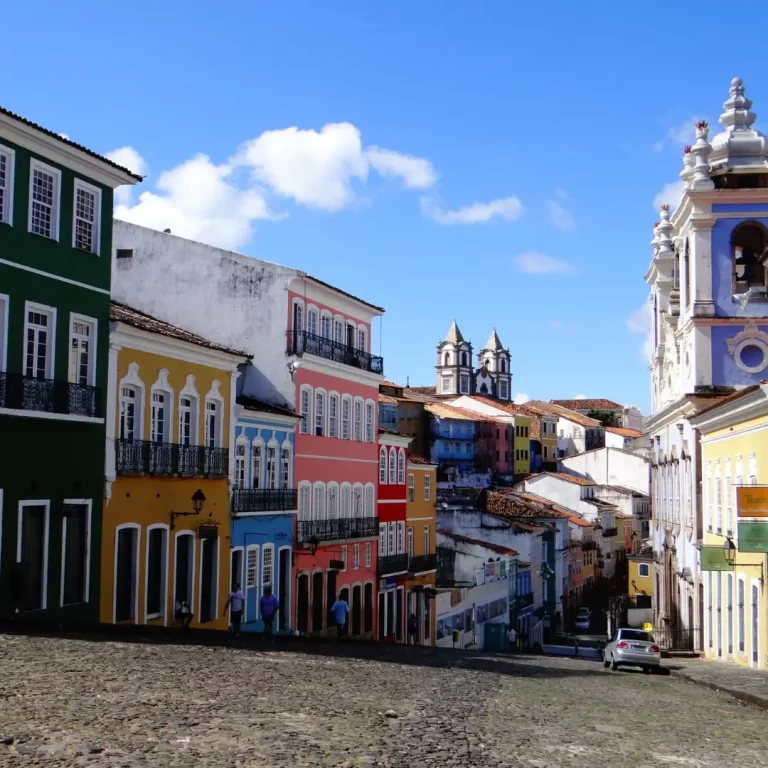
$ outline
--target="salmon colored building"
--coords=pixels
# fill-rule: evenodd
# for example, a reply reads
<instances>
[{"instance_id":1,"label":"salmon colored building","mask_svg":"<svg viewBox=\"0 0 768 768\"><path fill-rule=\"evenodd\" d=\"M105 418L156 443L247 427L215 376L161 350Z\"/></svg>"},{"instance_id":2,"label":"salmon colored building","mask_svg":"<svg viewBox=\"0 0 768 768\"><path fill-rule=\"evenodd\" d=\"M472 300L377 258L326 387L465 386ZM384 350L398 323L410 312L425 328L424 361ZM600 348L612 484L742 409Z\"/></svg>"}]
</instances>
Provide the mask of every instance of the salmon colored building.
<instances>
[{"instance_id":1,"label":"salmon colored building","mask_svg":"<svg viewBox=\"0 0 768 768\"><path fill-rule=\"evenodd\" d=\"M295 439L295 473L298 491L298 511L294 557L295 625L300 632L317 636L336 631L330 609L338 596L349 602L348 633L354 637L374 637L376 625L377 542L380 530L376 514L376 490L378 479L378 387L383 378L383 359L371 354L371 324L384 310L308 276L290 283L287 343L288 364L296 387L296 410L301 417Z\"/></svg>"}]
</instances>

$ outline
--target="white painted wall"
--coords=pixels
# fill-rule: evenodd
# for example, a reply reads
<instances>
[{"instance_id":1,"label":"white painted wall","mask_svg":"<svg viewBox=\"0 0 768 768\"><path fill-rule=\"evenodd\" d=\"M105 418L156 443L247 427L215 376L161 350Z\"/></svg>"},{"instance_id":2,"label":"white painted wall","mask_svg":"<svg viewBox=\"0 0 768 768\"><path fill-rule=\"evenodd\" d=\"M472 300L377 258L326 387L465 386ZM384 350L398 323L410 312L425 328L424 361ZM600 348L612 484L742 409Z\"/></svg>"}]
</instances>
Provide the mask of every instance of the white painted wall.
<instances>
[{"instance_id":1,"label":"white painted wall","mask_svg":"<svg viewBox=\"0 0 768 768\"><path fill-rule=\"evenodd\" d=\"M461 590L461 603L451 605L452 591L439 591L436 600L436 616L438 622L459 613L471 610L474 616L476 606L501 598L508 599L509 581L506 579ZM506 614L479 625L475 624L474 632L462 632L461 640L455 647L460 648L466 648L473 644L480 650L484 647L485 623L508 623L509 619L508 602ZM453 639L451 634L435 642L438 647L454 647Z\"/></svg>"},{"instance_id":2,"label":"white painted wall","mask_svg":"<svg viewBox=\"0 0 768 768\"><path fill-rule=\"evenodd\" d=\"M600 485L616 485L626 487L647 495L650 491L650 462L644 457L614 448L601 448L577 456L561 459L560 468L562 472L575 475L589 479Z\"/></svg>"},{"instance_id":3,"label":"white painted wall","mask_svg":"<svg viewBox=\"0 0 768 768\"><path fill-rule=\"evenodd\" d=\"M535 494L558 504L582 516L590 522L594 522L598 519L597 508L593 505L588 503L582 499L585 486L569 482L549 474L539 474L528 478L516 487L523 486L522 490Z\"/></svg>"}]
</instances>

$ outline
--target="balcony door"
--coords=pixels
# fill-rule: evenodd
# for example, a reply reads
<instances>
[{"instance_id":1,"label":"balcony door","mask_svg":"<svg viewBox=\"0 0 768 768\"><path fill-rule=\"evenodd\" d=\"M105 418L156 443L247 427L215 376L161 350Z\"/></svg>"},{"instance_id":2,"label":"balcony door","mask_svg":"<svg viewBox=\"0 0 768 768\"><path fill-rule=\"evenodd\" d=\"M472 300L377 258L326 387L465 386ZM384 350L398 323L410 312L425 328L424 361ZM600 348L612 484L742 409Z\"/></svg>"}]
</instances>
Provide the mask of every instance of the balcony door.
<instances>
[{"instance_id":1,"label":"balcony door","mask_svg":"<svg viewBox=\"0 0 768 768\"><path fill-rule=\"evenodd\" d=\"M277 617L278 629L282 631L288 629L290 625L291 608L290 601L291 556L291 549L281 549L279 552L278 588L277 593L278 600L281 607Z\"/></svg>"},{"instance_id":2,"label":"balcony door","mask_svg":"<svg viewBox=\"0 0 768 768\"><path fill-rule=\"evenodd\" d=\"M35 307L28 310L26 328L26 344L25 373L27 377L40 379L53 378L50 364L52 349L51 333L53 325L53 319L51 313Z\"/></svg>"},{"instance_id":3,"label":"balcony door","mask_svg":"<svg viewBox=\"0 0 768 768\"><path fill-rule=\"evenodd\" d=\"M297 578L297 630L302 633L307 633L309 628L309 575L303 574Z\"/></svg>"},{"instance_id":4,"label":"balcony door","mask_svg":"<svg viewBox=\"0 0 768 768\"><path fill-rule=\"evenodd\" d=\"M323 628L323 572L315 572L312 578L312 632L320 632Z\"/></svg>"},{"instance_id":5,"label":"balcony door","mask_svg":"<svg viewBox=\"0 0 768 768\"><path fill-rule=\"evenodd\" d=\"M351 324L347 324L346 331L346 344L349 349L354 349L355 345L355 328Z\"/></svg>"},{"instance_id":6,"label":"balcony door","mask_svg":"<svg viewBox=\"0 0 768 768\"><path fill-rule=\"evenodd\" d=\"M353 588L352 607L351 605L352 618L350 634L354 636L359 636L362 631L361 627L362 611L362 587L356 584Z\"/></svg>"},{"instance_id":7,"label":"balcony door","mask_svg":"<svg viewBox=\"0 0 768 768\"><path fill-rule=\"evenodd\" d=\"M201 601L199 614L201 623L212 621L216 618L217 574L218 568L216 554L218 539L214 538L203 538L201 542L201 580L200 589Z\"/></svg>"},{"instance_id":8,"label":"balcony door","mask_svg":"<svg viewBox=\"0 0 768 768\"><path fill-rule=\"evenodd\" d=\"M138 581L138 540L139 528L120 528L117 533L116 552L115 607L115 618L116 622L127 621L137 621L136 608Z\"/></svg>"}]
</instances>

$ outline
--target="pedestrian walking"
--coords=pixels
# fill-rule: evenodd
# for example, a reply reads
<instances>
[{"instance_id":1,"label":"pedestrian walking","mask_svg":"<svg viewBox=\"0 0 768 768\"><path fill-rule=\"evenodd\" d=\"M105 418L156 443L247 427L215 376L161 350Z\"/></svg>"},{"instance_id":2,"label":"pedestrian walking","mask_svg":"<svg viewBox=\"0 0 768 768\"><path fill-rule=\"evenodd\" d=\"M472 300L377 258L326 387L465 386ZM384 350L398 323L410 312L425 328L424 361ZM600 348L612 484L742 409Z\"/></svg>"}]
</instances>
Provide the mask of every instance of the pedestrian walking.
<instances>
[{"instance_id":1,"label":"pedestrian walking","mask_svg":"<svg viewBox=\"0 0 768 768\"><path fill-rule=\"evenodd\" d=\"M261 614L264 624L265 639L274 642L273 629L273 624L276 614L280 607L278 599L272 593L272 587L268 583L264 588L264 593L260 599L260 606Z\"/></svg>"},{"instance_id":2,"label":"pedestrian walking","mask_svg":"<svg viewBox=\"0 0 768 768\"><path fill-rule=\"evenodd\" d=\"M416 645L417 641L418 620L415 614L411 613L408 619L407 628L408 632L409 644Z\"/></svg>"},{"instance_id":3,"label":"pedestrian walking","mask_svg":"<svg viewBox=\"0 0 768 768\"><path fill-rule=\"evenodd\" d=\"M345 633L347 618L350 609L348 603L339 596L338 598L331 608L337 628L337 644Z\"/></svg>"},{"instance_id":4,"label":"pedestrian walking","mask_svg":"<svg viewBox=\"0 0 768 768\"><path fill-rule=\"evenodd\" d=\"M240 589L239 583L234 583L232 592L230 592L224 608L224 616L226 616L227 610L231 604L230 622L233 634L236 638L239 636L245 597L243 593Z\"/></svg>"},{"instance_id":5,"label":"pedestrian walking","mask_svg":"<svg viewBox=\"0 0 768 768\"><path fill-rule=\"evenodd\" d=\"M508 643L510 650L514 652L516 649L517 634L514 626L510 625L508 636Z\"/></svg>"},{"instance_id":6,"label":"pedestrian walking","mask_svg":"<svg viewBox=\"0 0 768 768\"><path fill-rule=\"evenodd\" d=\"M181 622L182 629L189 630L191 621L193 617L193 615L187 600L176 601L175 606L175 618L179 619Z\"/></svg>"}]
</instances>

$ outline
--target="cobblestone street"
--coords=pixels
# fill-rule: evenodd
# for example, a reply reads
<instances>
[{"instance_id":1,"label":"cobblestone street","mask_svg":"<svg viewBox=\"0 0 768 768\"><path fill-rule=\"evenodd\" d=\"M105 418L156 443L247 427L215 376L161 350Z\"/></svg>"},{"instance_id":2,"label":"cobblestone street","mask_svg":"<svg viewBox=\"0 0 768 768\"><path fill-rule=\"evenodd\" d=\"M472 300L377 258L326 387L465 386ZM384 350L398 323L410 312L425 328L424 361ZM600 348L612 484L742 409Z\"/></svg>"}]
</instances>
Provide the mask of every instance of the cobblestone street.
<instances>
[{"instance_id":1,"label":"cobblestone street","mask_svg":"<svg viewBox=\"0 0 768 768\"><path fill-rule=\"evenodd\" d=\"M504 658L420 649L332 648L266 651L179 645L104 642L0 635L0 766L21 766L419 766L430 765L537 768L572 766L655 768L659 766L765 766L768 752L768 712L674 677L607 671L594 662L547 658Z\"/></svg>"}]
</instances>

